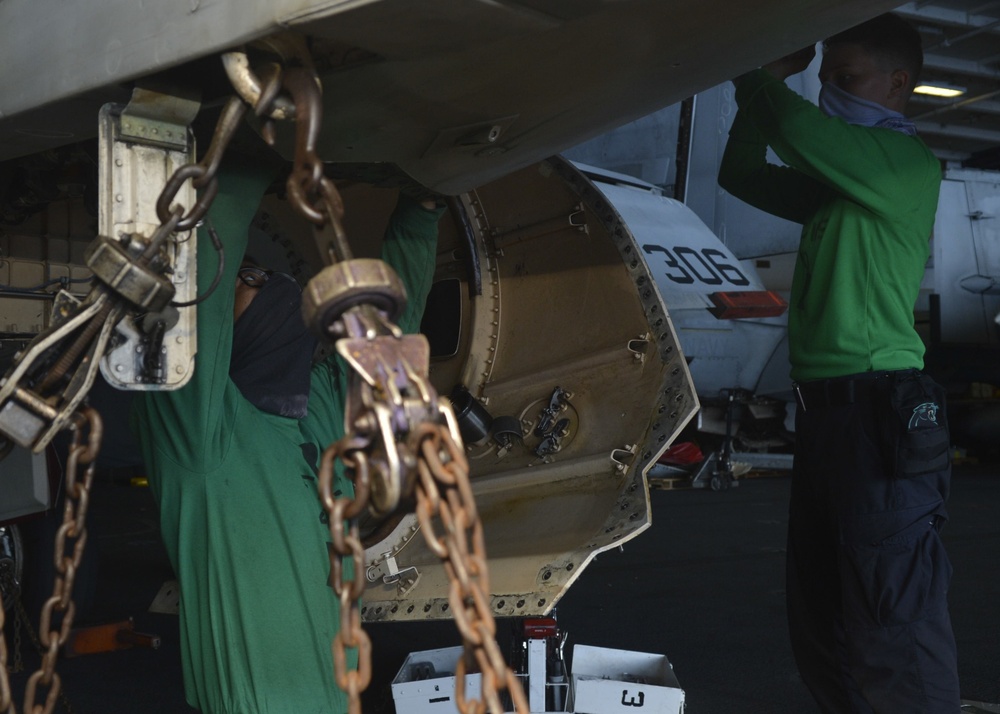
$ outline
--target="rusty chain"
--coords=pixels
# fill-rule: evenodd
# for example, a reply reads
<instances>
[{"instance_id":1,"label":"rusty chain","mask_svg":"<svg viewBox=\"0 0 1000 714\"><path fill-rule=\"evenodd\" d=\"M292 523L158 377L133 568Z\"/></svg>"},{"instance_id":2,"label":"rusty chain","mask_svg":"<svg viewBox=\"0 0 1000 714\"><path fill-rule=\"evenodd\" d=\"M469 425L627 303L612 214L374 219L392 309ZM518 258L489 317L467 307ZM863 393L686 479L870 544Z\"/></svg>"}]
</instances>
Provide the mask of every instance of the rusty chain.
<instances>
[{"instance_id":1,"label":"rusty chain","mask_svg":"<svg viewBox=\"0 0 1000 714\"><path fill-rule=\"evenodd\" d=\"M296 140L293 168L287 181L288 198L293 208L314 225L330 226L334 239L333 251L337 259L346 260L351 257L342 223L343 201L333 181L324 175L324 165L315 148L321 124L322 110L322 96L318 78L314 70L298 66L284 68L269 62L261 80L253 79L258 88L252 108L256 116L263 117L262 134L266 142L273 146L275 139L273 115L287 116L277 109L288 104L290 94L296 125ZM181 232L194 228L203 220L218 192L217 174L224 154L250 107L240 96L231 96L225 104L218 120L208 149L200 162L183 165L168 179L156 202L156 214L164 226L171 220L174 200L185 182L190 179L201 194L195 205L177 221L174 231Z\"/></svg>"},{"instance_id":2,"label":"rusty chain","mask_svg":"<svg viewBox=\"0 0 1000 714\"><path fill-rule=\"evenodd\" d=\"M297 127L293 168L287 182L288 199L295 209L310 222L319 227L328 227L332 233L332 248L334 258L341 261L349 260L352 256L342 223L344 212L343 201L333 181L324 175L324 164L316 152L316 146L322 119L322 95L315 72L302 67L294 67L284 70L281 79L282 85L292 96L294 102Z\"/></svg>"},{"instance_id":3,"label":"rusty chain","mask_svg":"<svg viewBox=\"0 0 1000 714\"><path fill-rule=\"evenodd\" d=\"M464 654L457 664L455 693L457 708L464 714L479 714L487 710L494 713L505 711L498 694L505 689L510 693L516 712L528 712L529 708L520 681L507 664L496 641L496 624L489 606L490 593L484 536L470 484L468 463L455 424L450 430L446 425L424 423L416 433L420 457L417 462L419 478L416 487L418 521L427 544L444 562L450 583L449 602L456 625L463 638ZM482 700L465 700L464 674L474 661L482 674ZM444 535L436 535L433 518L439 518L444 530ZM449 407L442 407L448 410L449 423L454 420Z\"/></svg>"},{"instance_id":4,"label":"rusty chain","mask_svg":"<svg viewBox=\"0 0 1000 714\"><path fill-rule=\"evenodd\" d=\"M9 671L16 673L22 671L23 667L20 661L20 614L14 614L14 652L15 658L12 670L8 670L8 653L6 639L3 635L5 627L6 608L8 603L4 602L2 582L0 585L0 714L14 714L9 678ZM9 585L8 592L14 600L17 606L21 605L19 596L13 574L5 571L0 573L0 577L7 579Z\"/></svg>"},{"instance_id":5,"label":"rusty chain","mask_svg":"<svg viewBox=\"0 0 1000 714\"><path fill-rule=\"evenodd\" d=\"M56 534L53 554L56 573L51 597L44 603L39 620L40 642L44 651L39 669L29 677L25 690L23 712L27 714L51 714L61 694L61 679L55 669L60 648L65 642L72 627L75 611L72 595L76 573L80 565L87 539L86 518L97 456L103 435L102 422L96 410L88 407L74 414L73 437L69 450L65 478L66 492L62 523ZM0 713L16 714L9 683L6 642L0 637ZM53 613L62 613L62 621L57 629L53 627ZM0 604L0 630L4 623L3 608ZM85 468L81 479L78 473L80 466Z\"/></svg>"},{"instance_id":6,"label":"rusty chain","mask_svg":"<svg viewBox=\"0 0 1000 714\"><path fill-rule=\"evenodd\" d=\"M8 656L6 638L3 634L5 623L5 606L3 602L2 593L0 593L0 713L5 714L15 714L12 699L7 662Z\"/></svg>"},{"instance_id":7,"label":"rusty chain","mask_svg":"<svg viewBox=\"0 0 1000 714\"><path fill-rule=\"evenodd\" d=\"M443 560L450 583L449 603L464 644L464 655L456 666L456 703L461 714L497 713L506 711L499 697L504 688L510 693L516 711L525 714L530 710L519 679L508 666L497 643L495 621L489 606L489 581L484 538L469 479L469 468L457 431L441 423L422 422L409 437L417 455L415 488L418 521L430 549ZM319 483L320 497L327 511L332 544L331 563L331 584L341 605L341 627L332 644L336 684L349 695L349 714L361 714L360 696L371 680L371 642L361 625L360 603L365 587L365 563L357 519L367 507L373 479L366 452L368 438L347 435L326 449L321 460ZM340 459L355 486L354 498L333 496L336 459ZM472 663L482 674L482 700L466 700L462 681ZM347 648L358 648L358 669L354 672L347 667ZM353 581L343 580L348 560L353 567ZM445 534L436 536L434 518L439 518ZM440 405L443 412L451 407Z\"/></svg>"},{"instance_id":8,"label":"rusty chain","mask_svg":"<svg viewBox=\"0 0 1000 714\"><path fill-rule=\"evenodd\" d=\"M166 224L171 218L172 203L185 182L190 178L195 188L201 189L201 195L191 209L178 221L174 230L180 232L187 231L197 226L205 216L218 192L217 174L223 155L245 116L248 108L239 98L233 96L228 99L221 113L208 149L201 162L186 164L180 167L169 178L156 202L156 213L162 224Z\"/></svg>"},{"instance_id":9,"label":"rusty chain","mask_svg":"<svg viewBox=\"0 0 1000 714\"><path fill-rule=\"evenodd\" d=\"M366 511L378 517L397 508L401 497L416 494L421 527L432 550L443 560L451 584L449 600L465 646L465 657L458 664L456 682L463 683L467 662L477 664L483 675L483 701L466 701L462 684L456 684L457 700L462 713L504 712L498 693L507 688L519 713L530 711L519 680L505 661L496 642L495 622L489 607L488 572L482 526L473 500L468 465L451 406L441 402L427 380L427 362L415 357L421 368L416 369L401 331L376 304L364 304L347 310L333 325L325 325L328 336L341 338L338 344L355 353L346 410L347 434L323 452L318 486L320 498L328 514L331 542L331 584L340 602L340 629L331 644L336 684L349 695L349 714L361 714L360 696L371 680L371 642L362 627L360 603L365 587L365 558L357 519ZM287 184L289 199L299 213L329 235L332 261L350 261L352 256L342 224L343 202L333 182L323 174L323 163L314 150L321 122L321 95L314 71L296 66L283 71L281 82L295 104L296 132L294 163ZM354 484L354 497L334 498L335 463L339 458ZM358 668L352 672L347 665L347 648L358 649ZM446 537L435 537L432 520L437 515L447 531ZM344 580L348 561L354 570L351 581Z\"/></svg>"},{"instance_id":10,"label":"rusty chain","mask_svg":"<svg viewBox=\"0 0 1000 714\"><path fill-rule=\"evenodd\" d=\"M371 640L361 626L360 600L365 586L364 574L365 562L357 518L367 506L370 482L364 441L346 436L327 448L322 455L318 486L321 500L329 516L329 530L332 542L331 565L331 585L340 603L340 627L331 644L336 685L348 695L349 714L361 714L360 695L371 682ZM352 474L355 487L354 498L334 498L335 462L339 458ZM358 648L358 666L356 670L349 669L347 661L347 648ZM347 583L344 578L348 557L353 567L352 580Z\"/></svg>"}]
</instances>

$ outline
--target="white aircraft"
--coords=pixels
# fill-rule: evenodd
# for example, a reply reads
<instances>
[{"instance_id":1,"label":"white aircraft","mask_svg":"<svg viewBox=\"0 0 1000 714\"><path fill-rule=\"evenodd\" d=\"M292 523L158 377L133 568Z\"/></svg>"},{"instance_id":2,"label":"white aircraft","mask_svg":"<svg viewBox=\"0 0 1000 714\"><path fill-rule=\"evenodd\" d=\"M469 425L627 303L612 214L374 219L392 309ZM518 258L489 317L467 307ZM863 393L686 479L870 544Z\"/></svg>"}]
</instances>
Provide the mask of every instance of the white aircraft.
<instances>
[{"instance_id":1,"label":"white aircraft","mask_svg":"<svg viewBox=\"0 0 1000 714\"><path fill-rule=\"evenodd\" d=\"M1000 344L1000 238L995 217L1000 214L1000 172L970 165L977 153L956 153L940 135L925 136L931 149L942 158L944 173L928 264L915 311L915 323L927 346L926 369L948 387L951 400L949 414L955 444L982 451L994 450L1000 423L994 392L1000 381L996 351ZM684 203L696 217L706 244L719 241L748 281L788 298L801 227L748 206L719 188L715 180L735 110L732 86L729 82L704 90L683 103L672 105L564 151L571 160L598 165L606 171L628 174L621 179L683 197ZM789 375L785 317L712 320L703 311L687 312L685 297L672 291L687 291L696 305L706 302L715 282L726 275L707 271L703 261L680 263L676 256L665 255L659 279L701 403L697 424L706 443L715 447L718 441L704 434L726 435L730 396L737 393L735 422L728 425L736 458L775 468L790 467L789 448L795 405ZM789 85L814 102L819 91L818 59L808 71L789 79ZM941 48L930 50L931 78L945 62L933 55ZM669 242L668 229L659 224L649 232ZM976 146L981 147L1000 137L983 131ZM911 102L910 114L917 114L925 108L924 100ZM976 103L965 102L968 111L976 110ZM907 5L903 14L917 12Z\"/></svg>"}]
</instances>

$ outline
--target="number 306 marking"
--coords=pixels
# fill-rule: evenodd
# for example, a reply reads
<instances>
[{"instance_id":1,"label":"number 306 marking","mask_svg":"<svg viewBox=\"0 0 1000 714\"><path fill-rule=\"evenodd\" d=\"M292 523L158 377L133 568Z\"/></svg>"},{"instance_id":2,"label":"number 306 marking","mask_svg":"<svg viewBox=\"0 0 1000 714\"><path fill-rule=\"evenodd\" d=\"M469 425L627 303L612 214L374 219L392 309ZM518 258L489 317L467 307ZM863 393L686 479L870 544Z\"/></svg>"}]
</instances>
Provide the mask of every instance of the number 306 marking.
<instances>
[{"instance_id":1,"label":"number 306 marking","mask_svg":"<svg viewBox=\"0 0 1000 714\"><path fill-rule=\"evenodd\" d=\"M746 286L750 284L749 279L733 264L726 262L726 254L717 249L707 248L699 250L681 246L671 250L660 245L646 244L642 247L649 256L659 253L666 267L664 275L674 282L681 284L693 284L696 280L707 285L722 285L724 281L737 286ZM655 268L654 262L650 260L650 268Z\"/></svg>"}]
</instances>

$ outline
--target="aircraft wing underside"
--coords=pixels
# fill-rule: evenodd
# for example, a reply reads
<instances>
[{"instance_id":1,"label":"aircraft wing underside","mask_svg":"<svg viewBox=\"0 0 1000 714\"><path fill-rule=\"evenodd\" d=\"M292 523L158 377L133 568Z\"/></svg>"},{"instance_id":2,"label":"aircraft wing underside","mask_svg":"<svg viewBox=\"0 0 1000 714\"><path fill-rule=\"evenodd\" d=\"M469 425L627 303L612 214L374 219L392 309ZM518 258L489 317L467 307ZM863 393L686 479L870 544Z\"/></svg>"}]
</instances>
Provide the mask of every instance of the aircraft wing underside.
<instances>
[{"instance_id":1,"label":"aircraft wing underside","mask_svg":"<svg viewBox=\"0 0 1000 714\"><path fill-rule=\"evenodd\" d=\"M523 0L516 2L453 0L275 0L234 3L227 0L141 3L100 0L73 7L54 0L6 0L0 4L0 161L96 136L98 108L107 101L127 102L134 80L163 79L176 86L202 91L222 68L215 54L287 29L306 36L323 83L326 121L318 149L327 162L394 163L416 180L442 193L459 193L547 157L610 128L643 115L893 7L893 2L862 0L833 3L816 0L774 0L752 3L719 0Z\"/></svg>"}]
</instances>

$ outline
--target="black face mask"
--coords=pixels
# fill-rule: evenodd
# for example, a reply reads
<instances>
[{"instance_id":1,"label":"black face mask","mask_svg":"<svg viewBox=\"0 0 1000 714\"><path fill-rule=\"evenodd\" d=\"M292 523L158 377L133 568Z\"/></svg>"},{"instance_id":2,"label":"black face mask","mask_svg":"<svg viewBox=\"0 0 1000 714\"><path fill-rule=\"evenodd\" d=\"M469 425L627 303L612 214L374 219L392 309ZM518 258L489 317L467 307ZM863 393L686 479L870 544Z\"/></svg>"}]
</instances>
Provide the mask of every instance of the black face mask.
<instances>
[{"instance_id":1,"label":"black face mask","mask_svg":"<svg viewBox=\"0 0 1000 714\"><path fill-rule=\"evenodd\" d=\"M316 341L303 322L301 314L301 291L297 283L287 274L273 273L234 325L232 352L229 372L230 376L243 395L258 408L269 413L292 418L304 418L307 412L311 363Z\"/></svg>"}]
</instances>

